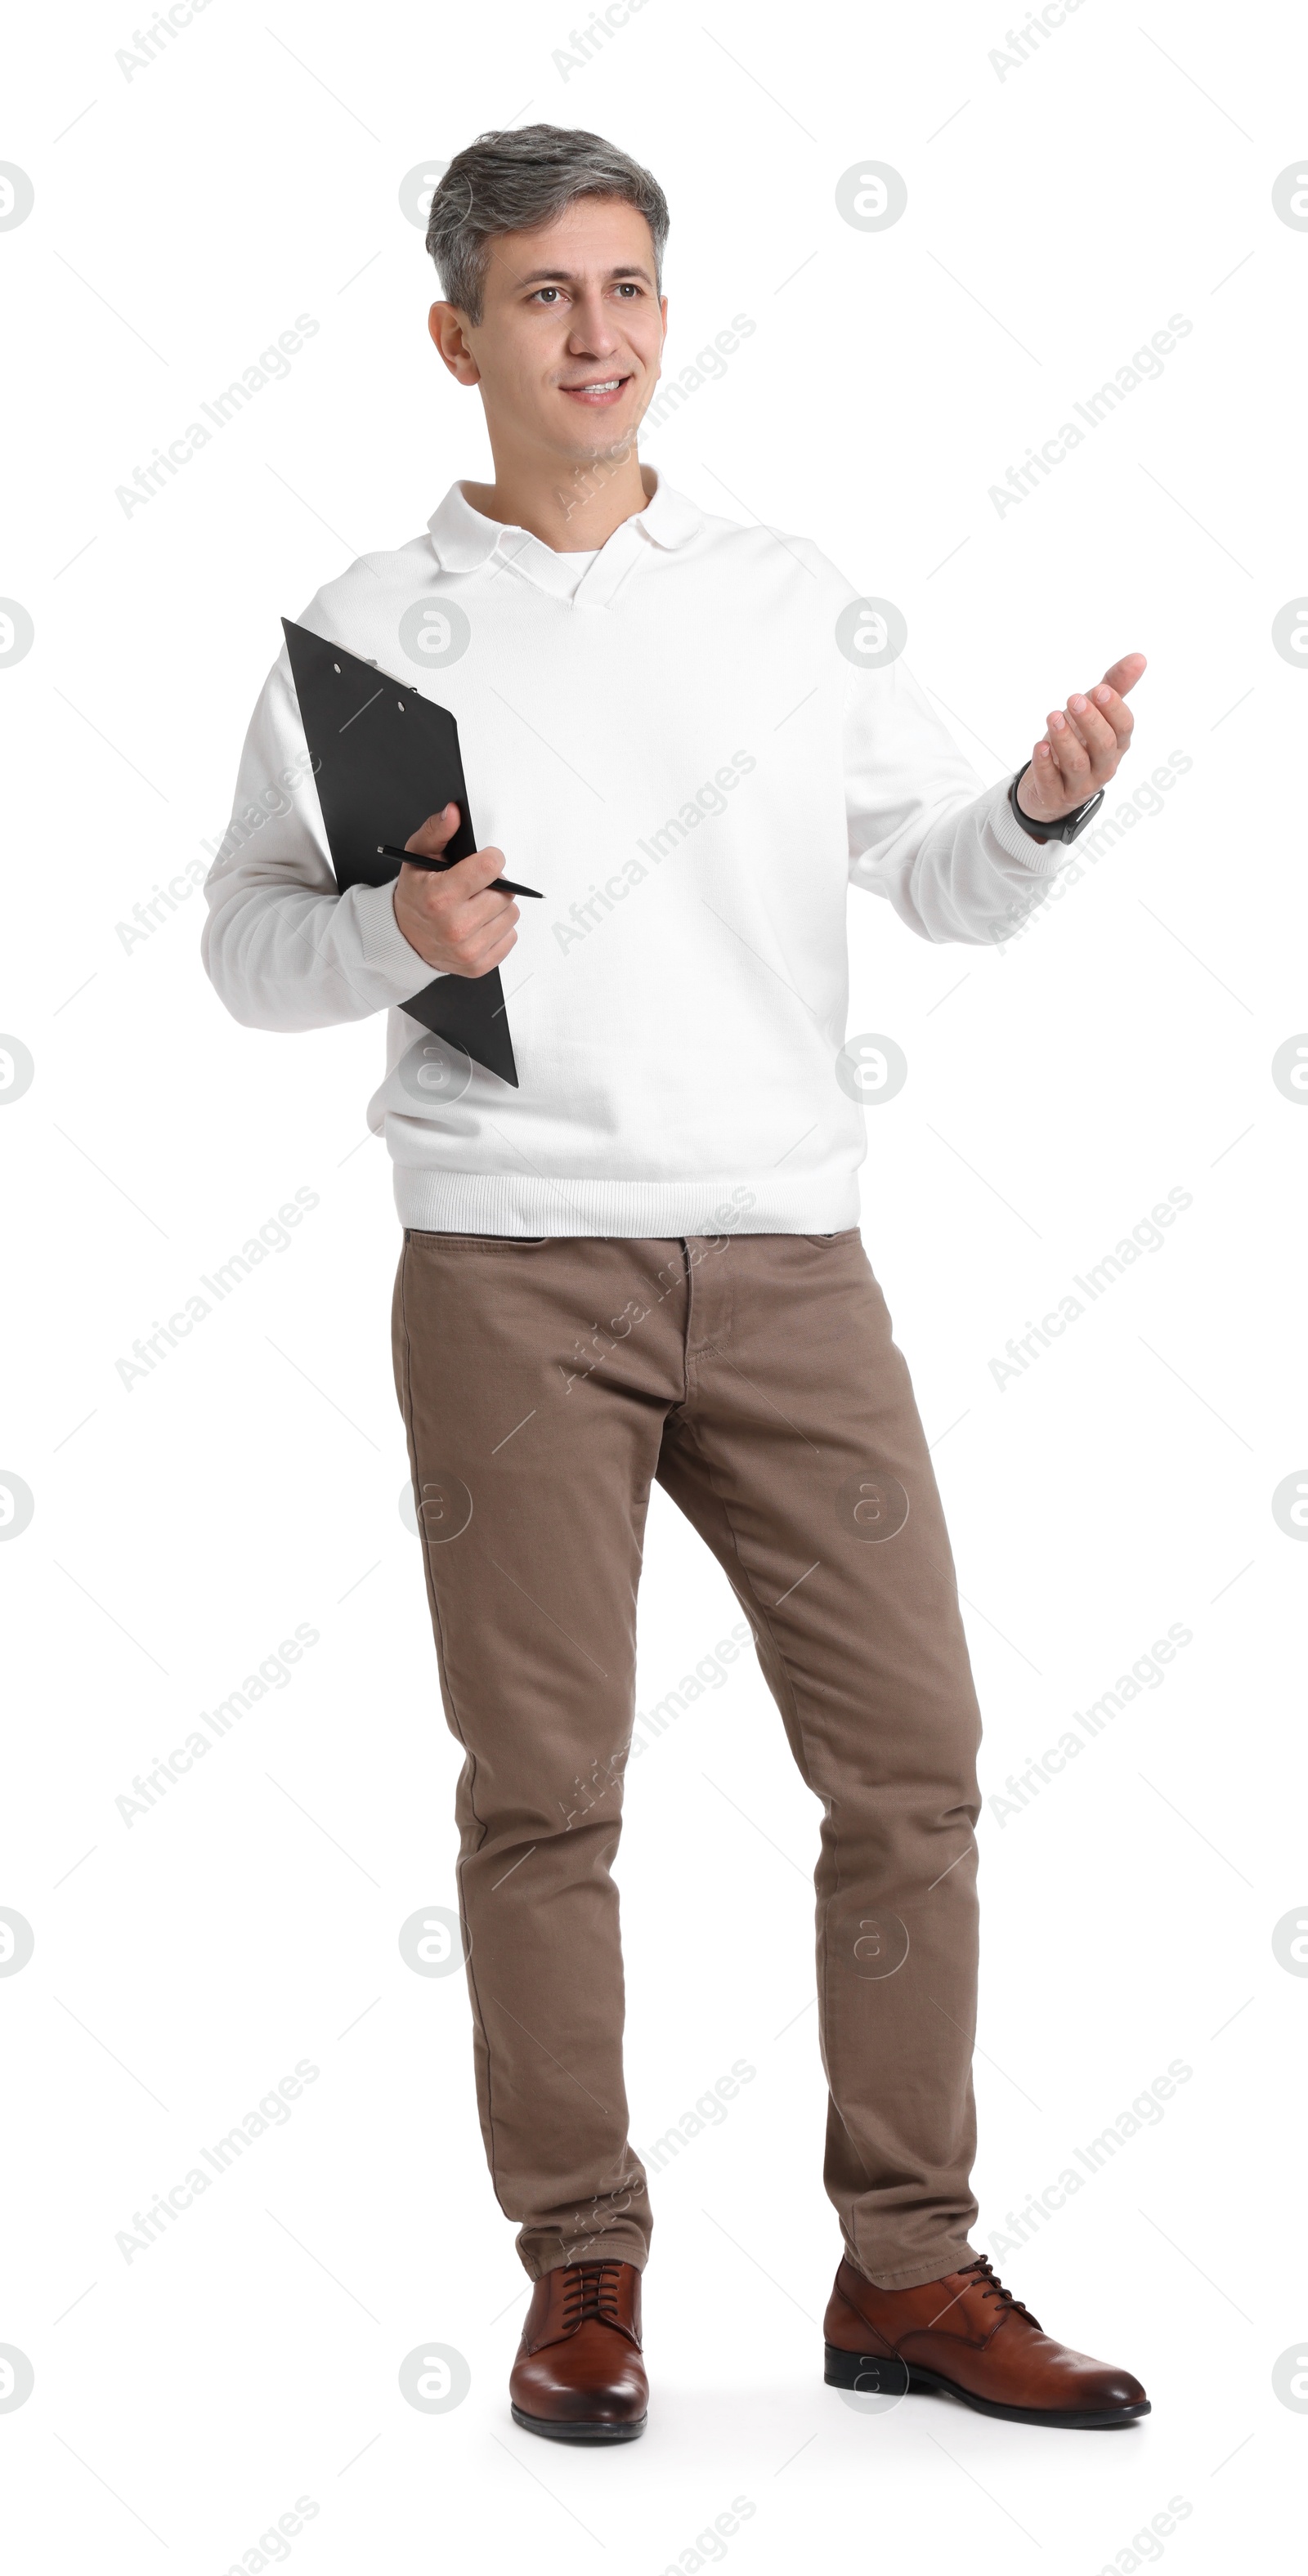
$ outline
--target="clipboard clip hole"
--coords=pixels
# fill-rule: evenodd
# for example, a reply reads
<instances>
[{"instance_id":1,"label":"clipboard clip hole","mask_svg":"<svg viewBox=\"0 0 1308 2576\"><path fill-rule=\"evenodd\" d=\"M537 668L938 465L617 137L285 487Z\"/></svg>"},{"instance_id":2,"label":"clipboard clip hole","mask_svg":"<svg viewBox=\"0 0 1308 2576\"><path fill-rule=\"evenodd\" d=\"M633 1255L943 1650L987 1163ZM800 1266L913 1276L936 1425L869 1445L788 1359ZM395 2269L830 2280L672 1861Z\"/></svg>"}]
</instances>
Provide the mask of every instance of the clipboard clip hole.
<instances>
[{"instance_id":1,"label":"clipboard clip hole","mask_svg":"<svg viewBox=\"0 0 1308 2576\"><path fill-rule=\"evenodd\" d=\"M339 663L334 663L333 666L334 671L339 675L341 670Z\"/></svg>"}]
</instances>

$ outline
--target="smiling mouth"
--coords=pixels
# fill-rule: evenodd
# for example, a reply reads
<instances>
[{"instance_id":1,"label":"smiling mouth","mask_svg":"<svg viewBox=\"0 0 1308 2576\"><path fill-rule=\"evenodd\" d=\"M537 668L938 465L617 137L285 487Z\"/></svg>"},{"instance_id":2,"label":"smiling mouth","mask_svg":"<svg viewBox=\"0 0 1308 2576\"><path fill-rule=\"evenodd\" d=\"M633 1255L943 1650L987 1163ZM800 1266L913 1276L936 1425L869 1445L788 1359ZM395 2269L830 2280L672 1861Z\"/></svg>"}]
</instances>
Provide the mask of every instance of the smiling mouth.
<instances>
[{"instance_id":1,"label":"smiling mouth","mask_svg":"<svg viewBox=\"0 0 1308 2576\"><path fill-rule=\"evenodd\" d=\"M560 390L574 399L593 405L600 405L617 399L631 380L630 374L621 374L603 379L589 380L576 384L560 386Z\"/></svg>"}]
</instances>

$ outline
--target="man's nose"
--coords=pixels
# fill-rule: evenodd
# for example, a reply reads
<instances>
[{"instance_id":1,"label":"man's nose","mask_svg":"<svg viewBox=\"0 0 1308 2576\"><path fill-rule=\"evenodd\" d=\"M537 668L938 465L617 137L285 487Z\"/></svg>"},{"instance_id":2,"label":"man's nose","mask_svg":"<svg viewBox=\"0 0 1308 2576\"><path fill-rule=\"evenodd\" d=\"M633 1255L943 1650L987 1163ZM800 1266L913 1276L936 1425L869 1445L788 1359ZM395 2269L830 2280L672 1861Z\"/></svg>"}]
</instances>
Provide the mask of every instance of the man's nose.
<instances>
[{"instance_id":1,"label":"man's nose","mask_svg":"<svg viewBox=\"0 0 1308 2576\"><path fill-rule=\"evenodd\" d=\"M602 297L597 293L592 296L582 296L577 302L569 335L569 347L576 352L602 353L618 345L616 328L604 305Z\"/></svg>"}]
</instances>

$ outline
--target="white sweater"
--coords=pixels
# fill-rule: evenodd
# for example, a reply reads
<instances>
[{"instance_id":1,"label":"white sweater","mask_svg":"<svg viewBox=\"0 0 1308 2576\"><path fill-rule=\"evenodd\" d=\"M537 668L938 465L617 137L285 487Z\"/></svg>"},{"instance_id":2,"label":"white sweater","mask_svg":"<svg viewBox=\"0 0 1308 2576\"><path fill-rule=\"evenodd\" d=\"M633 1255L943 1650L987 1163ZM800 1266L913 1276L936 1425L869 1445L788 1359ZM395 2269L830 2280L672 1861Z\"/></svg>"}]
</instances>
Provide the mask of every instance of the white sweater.
<instances>
[{"instance_id":1,"label":"white sweater","mask_svg":"<svg viewBox=\"0 0 1308 2576\"><path fill-rule=\"evenodd\" d=\"M433 978L394 920L391 885L336 892L285 648L265 682L244 746L232 825L206 880L205 966L223 1003L243 1024L291 1032L388 1012L387 1072L367 1111L391 1151L400 1222L425 1230L522 1235L670 1236L728 1231L830 1232L857 1224L866 1114L836 1076L847 1012L846 884L886 896L907 926L932 942L1002 939L1041 897L1066 853L1025 836L1006 806L1007 780L985 790L901 659L862 668L838 647L837 618L859 595L809 541L711 516L646 472L649 499L576 574L577 559L484 518L453 487L418 539L362 559L319 592L298 621L449 707L457 717L475 832L546 899L522 902L518 941L502 969L519 1089L477 1066L432 1098L414 1076L427 1033L400 1008ZM465 613L467 648L434 669L409 657L399 627L415 603L451 600Z\"/></svg>"}]
</instances>

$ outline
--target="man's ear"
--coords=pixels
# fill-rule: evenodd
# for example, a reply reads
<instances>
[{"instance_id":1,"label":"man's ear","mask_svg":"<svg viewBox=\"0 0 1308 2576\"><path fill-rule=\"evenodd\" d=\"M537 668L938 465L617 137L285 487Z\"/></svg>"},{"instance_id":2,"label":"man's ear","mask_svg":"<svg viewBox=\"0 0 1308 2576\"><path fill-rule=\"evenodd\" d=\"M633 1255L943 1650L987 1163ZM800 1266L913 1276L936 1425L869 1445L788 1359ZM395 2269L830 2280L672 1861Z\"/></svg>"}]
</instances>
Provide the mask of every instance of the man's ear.
<instances>
[{"instance_id":1,"label":"man's ear","mask_svg":"<svg viewBox=\"0 0 1308 2576\"><path fill-rule=\"evenodd\" d=\"M447 367L460 383L471 386L480 382L480 372L466 338L466 317L458 308L446 301L436 301L429 310L428 329L434 344Z\"/></svg>"}]
</instances>

